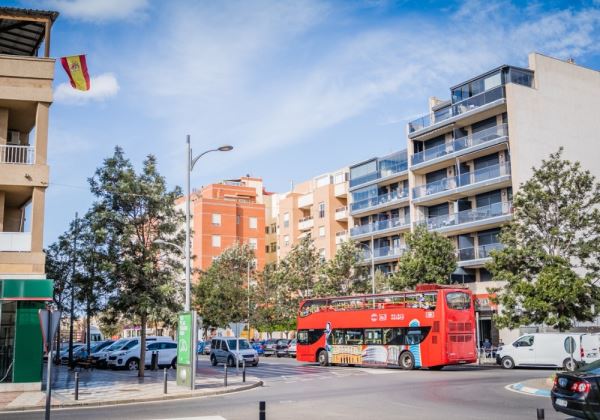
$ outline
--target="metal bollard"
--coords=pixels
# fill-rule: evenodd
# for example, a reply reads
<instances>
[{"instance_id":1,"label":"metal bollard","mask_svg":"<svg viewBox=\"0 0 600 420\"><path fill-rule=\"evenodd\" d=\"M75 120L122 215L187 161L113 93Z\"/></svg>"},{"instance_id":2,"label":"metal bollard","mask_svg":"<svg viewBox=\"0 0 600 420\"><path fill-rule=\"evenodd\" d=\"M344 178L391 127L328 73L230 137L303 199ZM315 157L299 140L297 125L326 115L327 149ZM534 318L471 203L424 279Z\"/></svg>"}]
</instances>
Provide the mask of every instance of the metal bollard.
<instances>
[{"instance_id":1,"label":"metal bollard","mask_svg":"<svg viewBox=\"0 0 600 420\"><path fill-rule=\"evenodd\" d=\"M226 365L225 363L224 368L224 386L227 387L228 373L227 363Z\"/></svg>"},{"instance_id":2,"label":"metal bollard","mask_svg":"<svg viewBox=\"0 0 600 420\"><path fill-rule=\"evenodd\" d=\"M244 359L243 361L243 369L242 374L243 378L243 382L246 382L246 363Z\"/></svg>"},{"instance_id":3,"label":"metal bollard","mask_svg":"<svg viewBox=\"0 0 600 420\"><path fill-rule=\"evenodd\" d=\"M75 400L78 400L79 392L79 372L75 372L75 396Z\"/></svg>"},{"instance_id":4,"label":"metal bollard","mask_svg":"<svg viewBox=\"0 0 600 420\"><path fill-rule=\"evenodd\" d=\"M167 394L167 378L168 376L167 372L167 368L164 368L163 385L163 393L166 394Z\"/></svg>"},{"instance_id":5,"label":"metal bollard","mask_svg":"<svg viewBox=\"0 0 600 420\"><path fill-rule=\"evenodd\" d=\"M151 355L151 370L153 371L157 371L158 369L158 353L157 351L153 351Z\"/></svg>"},{"instance_id":6,"label":"metal bollard","mask_svg":"<svg viewBox=\"0 0 600 420\"><path fill-rule=\"evenodd\" d=\"M266 405L265 401L260 401L259 404L259 420L266 420Z\"/></svg>"},{"instance_id":7,"label":"metal bollard","mask_svg":"<svg viewBox=\"0 0 600 420\"><path fill-rule=\"evenodd\" d=\"M543 408L537 408L537 420L543 420L545 419L545 415L544 410Z\"/></svg>"}]
</instances>

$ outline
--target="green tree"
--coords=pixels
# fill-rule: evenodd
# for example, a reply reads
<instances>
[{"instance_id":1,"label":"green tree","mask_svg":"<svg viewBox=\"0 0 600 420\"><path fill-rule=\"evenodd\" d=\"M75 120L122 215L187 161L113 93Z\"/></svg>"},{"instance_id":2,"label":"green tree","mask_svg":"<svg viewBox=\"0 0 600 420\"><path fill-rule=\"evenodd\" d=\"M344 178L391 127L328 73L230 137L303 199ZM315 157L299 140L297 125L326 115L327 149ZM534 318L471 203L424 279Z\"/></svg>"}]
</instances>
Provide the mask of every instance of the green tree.
<instances>
[{"instance_id":1,"label":"green tree","mask_svg":"<svg viewBox=\"0 0 600 420\"><path fill-rule=\"evenodd\" d=\"M273 331L277 330L277 327L281 324L278 319L277 300L278 291L277 290L282 281L279 277L283 274L276 263L267 264L259 275L259 278L251 296L252 302L251 321L253 326L261 331L266 331L270 337Z\"/></svg>"},{"instance_id":2,"label":"green tree","mask_svg":"<svg viewBox=\"0 0 600 420\"><path fill-rule=\"evenodd\" d=\"M88 212L84 218L79 221L78 246L76 250L78 263L74 279L76 294L76 299L80 303L84 310L86 321L86 339L88 354L90 353L91 341L90 331L91 323L91 318L104 309L108 293L106 269L108 266L105 264L106 256L103 252L103 245L105 238L105 231L94 224L94 213Z\"/></svg>"},{"instance_id":3,"label":"green tree","mask_svg":"<svg viewBox=\"0 0 600 420\"><path fill-rule=\"evenodd\" d=\"M495 301L501 304L501 311L496 320L498 325L511 328L529 324L544 324L563 330L568 329L574 320L589 321L595 316L591 308L598 301L599 293L596 285L600 272L600 186L589 171L583 169L580 163L562 159L563 148L551 155L548 160L543 160L540 169L533 168L533 176L523 184L513 200L514 219L500 234L504 249L492 253L492 260L487 267L497 281L506 282L504 287L491 290L497 294Z\"/></svg>"},{"instance_id":4,"label":"green tree","mask_svg":"<svg viewBox=\"0 0 600 420\"><path fill-rule=\"evenodd\" d=\"M223 328L232 323L241 322L247 318L247 285L248 267L252 268L249 275L254 276L254 251L246 244L235 244L223 252L211 265L207 271L202 273L198 283L194 288L194 305L201 315L206 326L219 327Z\"/></svg>"},{"instance_id":5,"label":"green tree","mask_svg":"<svg viewBox=\"0 0 600 420\"><path fill-rule=\"evenodd\" d=\"M407 251L399 259L397 270L389 280L391 288L397 290L414 288L419 283L430 283L445 284L449 283L451 273L457 268L455 250L452 241L438 233L428 231L426 227L421 225L412 232L406 235Z\"/></svg>"},{"instance_id":6,"label":"green tree","mask_svg":"<svg viewBox=\"0 0 600 420\"><path fill-rule=\"evenodd\" d=\"M321 268L321 277L314 287L314 296L337 296L368 292L370 283L367 280L366 275L367 271L364 266L359 265L361 253L360 248L352 241L344 241L341 245L332 259L324 263Z\"/></svg>"},{"instance_id":7,"label":"green tree","mask_svg":"<svg viewBox=\"0 0 600 420\"><path fill-rule=\"evenodd\" d=\"M103 166L97 169L94 176L89 180L92 193L97 197L92 209L96 226L101 226L105 231L106 253L110 268L111 289L116 292L109 298L109 305L128 319L139 319L141 326L141 349L146 347L146 328L150 312L157 306L176 312L181 308L182 292L177 280L182 270L179 251L172 247L159 248L156 240L184 243L184 232L180 229L184 221L182 213L175 209L175 200L182 195L179 188L169 191L164 178L157 172L156 159L149 155L144 162L142 170L138 175L120 147L116 147L112 157L105 159ZM144 376L145 351L140 351L139 376Z\"/></svg>"}]
</instances>

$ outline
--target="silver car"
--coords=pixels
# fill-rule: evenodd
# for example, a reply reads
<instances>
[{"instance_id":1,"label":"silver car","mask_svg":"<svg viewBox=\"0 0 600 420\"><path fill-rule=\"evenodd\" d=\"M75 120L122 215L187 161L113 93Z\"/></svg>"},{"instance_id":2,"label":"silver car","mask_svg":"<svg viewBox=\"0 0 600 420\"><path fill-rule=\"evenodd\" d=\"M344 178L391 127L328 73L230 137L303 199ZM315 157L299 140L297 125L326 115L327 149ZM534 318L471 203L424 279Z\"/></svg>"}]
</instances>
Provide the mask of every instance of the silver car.
<instances>
[{"instance_id":1,"label":"silver car","mask_svg":"<svg viewBox=\"0 0 600 420\"><path fill-rule=\"evenodd\" d=\"M215 366L219 363L224 363L231 367L236 367L236 362L241 365L242 361L253 366L257 366L259 362L259 357L257 351L251 347L247 339L236 338L232 337L220 337L212 339L211 343L210 361L212 365Z\"/></svg>"}]
</instances>

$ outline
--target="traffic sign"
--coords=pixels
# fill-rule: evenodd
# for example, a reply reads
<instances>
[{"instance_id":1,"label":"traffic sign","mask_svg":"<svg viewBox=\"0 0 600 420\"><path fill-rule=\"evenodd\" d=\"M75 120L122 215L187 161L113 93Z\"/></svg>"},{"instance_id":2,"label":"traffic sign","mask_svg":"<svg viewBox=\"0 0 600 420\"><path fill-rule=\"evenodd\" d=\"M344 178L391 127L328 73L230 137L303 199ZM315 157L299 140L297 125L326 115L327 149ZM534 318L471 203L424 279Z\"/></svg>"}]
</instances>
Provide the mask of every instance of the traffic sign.
<instances>
[{"instance_id":1,"label":"traffic sign","mask_svg":"<svg viewBox=\"0 0 600 420\"><path fill-rule=\"evenodd\" d=\"M51 349L54 336L56 332L61 316L61 311L54 311L44 310L40 309L38 313L39 320L42 333L43 343L45 351L47 352Z\"/></svg>"}]
</instances>

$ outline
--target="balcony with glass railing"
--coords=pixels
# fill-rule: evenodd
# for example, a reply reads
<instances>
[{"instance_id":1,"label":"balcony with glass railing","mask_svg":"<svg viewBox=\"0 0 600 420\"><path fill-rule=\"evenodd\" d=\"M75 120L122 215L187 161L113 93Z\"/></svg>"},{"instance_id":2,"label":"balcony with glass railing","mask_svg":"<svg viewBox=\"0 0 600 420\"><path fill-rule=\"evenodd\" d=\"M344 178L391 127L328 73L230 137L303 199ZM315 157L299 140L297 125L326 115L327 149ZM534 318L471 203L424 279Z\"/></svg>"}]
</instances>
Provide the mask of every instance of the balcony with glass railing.
<instances>
[{"instance_id":1,"label":"balcony with glass railing","mask_svg":"<svg viewBox=\"0 0 600 420\"><path fill-rule=\"evenodd\" d=\"M410 226L410 221L408 217L397 217L362 225L356 226L350 229L350 237L355 237L369 234L372 235L383 232L389 230L398 229Z\"/></svg>"},{"instance_id":2,"label":"balcony with glass railing","mask_svg":"<svg viewBox=\"0 0 600 420\"><path fill-rule=\"evenodd\" d=\"M393 160L383 159L379 161L377 170L361 176L353 178L352 173L350 174L349 187L353 188L359 185L363 185L376 180L389 178L394 175L408 170L408 161L405 155L403 160Z\"/></svg>"},{"instance_id":3,"label":"balcony with glass railing","mask_svg":"<svg viewBox=\"0 0 600 420\"><path fill-rule=\"evenodd\" d=\"M374 262L378 262L383 259L394 258L398 258L406 252L406 248L389 246L382 247L376 247L372 255L370 249L364 249L361 253L361 259L363 263L370 262L373 258Z\"/></svg>"},{"instance_id":4,"label":"balcony with glass railing","mask_svg":"<svg viewBox=\"0 0 600 420\"><path fill-rule=\"evenodd\" d=\"M486 259L491 257L490 253L493 251L503 249L504 245L501 243L490 243L492 244L481 245L477 247L470 247L459 249L457 251L457 258L459 262L472 263L478 260Z\"/></svg>"},{"instance_id":5,"label":"balcony with glass railing","mask_svg":"<svg viewBox=\"0 0 600 420\"><path fill-rule=\"evenodd\" d=\"M490 205L483 206L472 209L461 211L457 213L433 217L416 222L419 225L426 225L429 230L451 230L455 228L463 228L469 224L476 224L476 225L488 223L494 219L505 219L512 214L512 201L494 203Z\"/></svg>"},{"instance_id":6,"label":"balcony with glass railing","mask_svg":"<svg viewBox=\"0 0 600 420\"><path fill-rule=\"evenodd\" d=\"M347 206L343 206L335 209L335 220L338 221L342 221L347 220L348 216Z\"/></svg>"},{"instance_id":7,"label":"balcony with glass railing","mask_svg":"<svg viewBox=\"0 0 600 420\"><path fill-rule=\"evenodd\" d=\"M414 154L411 159L412 165L419 165L425 162L436 160L443 157L452 158L460 154L467 153L480 147L477 146L483 145L487 146L489 144L500 139L505 139L508 134L508 128L506 123L501 125L489 128L473 134L474 135L461 137L456 139L450 143L437 146Z\"/></svg>"},{"instance_id":8,"label":"balcony with glass railing","mask_svg":"<svg viewBox=\"0 0 600 420\"><path fill-rule=\"evenodd\" d=\"M31 165L35 164L35 146L15 145L0 145L0 164L22 164Z\"/></svg>"},{"instance_id":9,"label":"balcony with glass railing","mask_svg":"<svg viewBox=\"0 0 600 420\"><path fill-rule=\"evenodd\" d=\"M459 116L475 110L481 107L505 99L505 93L504 86L501 85L475 95L471 97L452 104L449 112L445 113L439 113L435 117L430 113L424 115L408 123L409 133L413 133L445 121L449 122Z\"/></svg>"},{"instance_id":10,"label":"balcony with glass railing","mask_svg":"<svg viewBox=\"0 0 600 420\"><path fill-rule=\"evenodd\" d=\"M401 190L396 190L386 194L383 194L357 201L352 203L350 207L352 215L368 211L381 209L387 207L387 206L396 204L408 198L409 189L403 189Z\"/></svg>"},{"instance_id":11,"label":"balcony with glass railing","mask_svg":"<svg viewBox=\"0 0 600 420\"><path fill-rule=\"evenodd\" d=\"M495 179L502 179L510 175L510 162L507 162L499 164L493 165L477 170L446 178L413 188L413 199L419 199L428 196L445 192L450 192L457 189L462 189L470 186L474 187L480 183L486 183Z\"/></svg>"}]
</instances>

